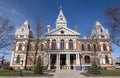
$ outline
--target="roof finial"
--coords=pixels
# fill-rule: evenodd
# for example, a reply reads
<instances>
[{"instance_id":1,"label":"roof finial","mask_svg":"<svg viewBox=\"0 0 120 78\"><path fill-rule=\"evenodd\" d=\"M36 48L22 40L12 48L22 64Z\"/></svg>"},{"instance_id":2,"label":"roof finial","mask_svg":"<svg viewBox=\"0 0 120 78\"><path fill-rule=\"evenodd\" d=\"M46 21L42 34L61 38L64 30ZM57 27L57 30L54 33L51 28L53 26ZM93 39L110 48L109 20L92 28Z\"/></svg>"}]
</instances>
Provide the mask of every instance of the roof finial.
<instances>
[{"instance_id":1,"label":"roof finial","mask_svg":"<svg viewBox=\"0 0 120 78\"><path fill-rule=\"evenodd\" d=\"M62 6L60 4L60 10L62 10Z\"/></svg>"}]
</instances>

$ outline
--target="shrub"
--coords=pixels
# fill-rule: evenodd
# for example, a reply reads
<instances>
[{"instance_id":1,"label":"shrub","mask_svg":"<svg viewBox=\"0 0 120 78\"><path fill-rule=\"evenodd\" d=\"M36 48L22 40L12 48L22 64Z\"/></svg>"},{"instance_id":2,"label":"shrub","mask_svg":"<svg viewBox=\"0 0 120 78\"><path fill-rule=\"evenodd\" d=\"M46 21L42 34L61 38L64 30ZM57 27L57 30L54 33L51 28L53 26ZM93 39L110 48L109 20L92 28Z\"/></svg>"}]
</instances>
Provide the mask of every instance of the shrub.
<instances>
[{"instance_id":1,"label":"shrub","mask_svg":"<svg viewBox=\"0 0 120 78\"><path fill-rule=\"evenodd\" d=\"M9 70L13 70L13 68L9 66L7 67L6 67L3 69Z\"/></svg>"},{"instance_id":2,"label":"shrub","mask_svg":"<svg viewBox=\"0 0 120 78\"><path fill-rule=\"evenodd\" d=\"M93 74L100 74L100 71L98 66L96 62L94 61L92 64L92 65L90 73Z\"/></svg>"},{"instance_id":3,"label":"shrub","mask_svg":"<svg viewBox=\"0 0 120 78\"><path fill-rule=\"evenodd\" d=\"M34 69L34 73L37 74L43 74L43 66L42 68L41 64L37 64Z\"/></svg>"}]
</instances>

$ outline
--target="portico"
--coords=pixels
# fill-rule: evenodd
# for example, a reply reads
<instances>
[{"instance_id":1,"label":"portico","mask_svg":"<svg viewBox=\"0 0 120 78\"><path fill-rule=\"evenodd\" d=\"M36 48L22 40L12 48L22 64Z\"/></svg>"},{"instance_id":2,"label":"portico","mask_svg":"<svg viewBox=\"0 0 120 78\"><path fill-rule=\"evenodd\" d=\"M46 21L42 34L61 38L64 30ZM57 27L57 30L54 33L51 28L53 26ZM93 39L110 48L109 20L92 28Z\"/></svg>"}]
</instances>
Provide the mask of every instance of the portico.
<instances>
[{"instance_id":1,"label":"portico","mask_svg":"<svg viewBox=\"0 0 120 78\"><path fill-rule=\"evenodd\" d=\"M79 52L66 52L68 51L64 52L56 52L50 51L52 52L48 52L48 68L51 69L75 69L75 67L80 65L80 57Z\"/></svg>"}]
</instances>

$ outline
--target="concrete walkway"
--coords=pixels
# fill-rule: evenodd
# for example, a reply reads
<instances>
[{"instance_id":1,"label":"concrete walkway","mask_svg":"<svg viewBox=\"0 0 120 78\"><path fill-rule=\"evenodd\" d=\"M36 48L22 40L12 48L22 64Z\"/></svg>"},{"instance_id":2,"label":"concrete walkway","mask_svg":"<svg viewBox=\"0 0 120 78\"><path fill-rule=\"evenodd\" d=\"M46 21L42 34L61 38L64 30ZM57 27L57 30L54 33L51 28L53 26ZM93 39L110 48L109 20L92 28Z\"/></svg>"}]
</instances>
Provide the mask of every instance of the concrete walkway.
<instances>
[{"instance_id":1,"label":"concrete walkway","mask_svg":"<svg viewBox=\"0 0 120 78\"><path fill-rule=\"evenodd\" d=\"M94 77L87 77L80 74L81 72L82 71L70 70L57 70L54 75L54 78L120 78L120 76L118 77L113 76L107 77L109 76L105 77L100 77L102 76Z\"/></svg>"},{"instance_id":2,"label":"concrete walkway","mask_svg":"<svg viewBox=\"0 0 120 78\"><path fill-rule=\"evenodd\" d=\"M55 75L54 73L54 78L84 78L84 76L82 75L80 75L80 71L70 70L56 70Z\"/></svg>"},{"instance_id":3,"label":"concrete walkway","mask_svg":"<svg viewBox=\"0 0 120 78\"><path fill-rule=\"evenodd\" d=\"M56 70L56 72L52 74L54 74L54 76L52 77L22 77L18 76L14 77L8 77L0 76L0 78L120 78L120 75L119 77L113 76L107 77L109 76L105 77L99 77L101 76L95 77L87 77L80 74L81 71L71 70Z\"/></svg>"}]
</instances>

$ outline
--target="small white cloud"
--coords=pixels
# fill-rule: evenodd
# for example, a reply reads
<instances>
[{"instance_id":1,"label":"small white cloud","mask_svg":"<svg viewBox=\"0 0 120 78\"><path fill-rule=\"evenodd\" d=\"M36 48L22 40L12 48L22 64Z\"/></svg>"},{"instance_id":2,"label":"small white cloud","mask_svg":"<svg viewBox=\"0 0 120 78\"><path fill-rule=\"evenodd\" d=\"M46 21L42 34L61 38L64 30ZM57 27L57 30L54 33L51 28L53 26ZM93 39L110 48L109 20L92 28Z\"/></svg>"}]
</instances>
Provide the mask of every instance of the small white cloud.
<instances>
[{"instance_id":1,"label":"small white cloud","mask_svg":"<svg viewBox=\"0 0 120 78\"><path fill-rule=\"evenodd\" d=\"M14 14L21 15L23 15L23 14L13 9L10 11Z\"/></svg>"}]
</instances>

